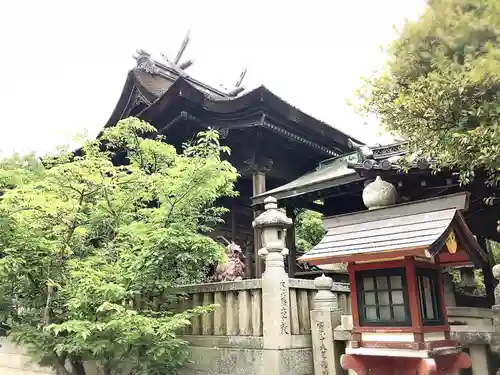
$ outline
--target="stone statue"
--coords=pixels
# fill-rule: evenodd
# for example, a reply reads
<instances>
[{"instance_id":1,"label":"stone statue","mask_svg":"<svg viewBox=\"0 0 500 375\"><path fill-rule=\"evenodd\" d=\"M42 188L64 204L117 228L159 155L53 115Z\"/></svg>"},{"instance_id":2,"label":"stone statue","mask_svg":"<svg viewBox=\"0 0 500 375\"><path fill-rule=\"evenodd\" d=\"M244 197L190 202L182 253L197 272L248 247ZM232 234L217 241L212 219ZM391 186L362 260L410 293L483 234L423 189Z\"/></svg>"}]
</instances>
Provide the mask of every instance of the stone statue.
<instances>
[{"instance_id":1,"label":"stone statue","mask_svg":"<svg viewBox=\"0 0 500 375\"><path fill-rule=\"evenodd\" d=\"M245 272L245 265L243 261L245 257L240 246L233 242L229 242L227 246L228 261L225 263L218 264L216 268L213 276L211 281L215 282L234 281L238 281L243 279Z\"/></svg>"}]
</instances>

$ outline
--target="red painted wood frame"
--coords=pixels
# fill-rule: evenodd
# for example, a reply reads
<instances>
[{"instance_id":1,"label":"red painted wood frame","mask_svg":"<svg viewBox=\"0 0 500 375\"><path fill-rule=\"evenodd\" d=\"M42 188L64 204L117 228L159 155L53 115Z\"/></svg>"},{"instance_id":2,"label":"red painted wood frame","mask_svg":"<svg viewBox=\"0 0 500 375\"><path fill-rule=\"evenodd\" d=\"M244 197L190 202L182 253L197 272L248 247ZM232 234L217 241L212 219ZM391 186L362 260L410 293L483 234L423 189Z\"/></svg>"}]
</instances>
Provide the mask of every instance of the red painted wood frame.
<instances>
[{"instance_id":1,"label":"red painted wood frame","mask_svg":"<svg viewBox=\"0 0 500 375\"><path fill-rule=\"evenodd\" d=\"M445 302L443 279L440 270L440 265L426 262L418 261L411 257L401 260L360 264L348 263L348 269L351 291L351 298L353 322L353 333L373 332L390 333L388 332L410 333L414 333L415 341L423 341L423 334L433 332L446 332L445 337L449 338L449 327ZM393 268L405 268L407 277L407 282L410 312L412 325L408 327L369 327L360 325L357 287L356 278L356 272L361 271L385 269L390 269ZM443 324L436 326L424 326L422 317L420 295L417 280L417 268L428 268L437 270L437 279L439 286L441 311L443 318Z\"/></svg>"}]
</instances>

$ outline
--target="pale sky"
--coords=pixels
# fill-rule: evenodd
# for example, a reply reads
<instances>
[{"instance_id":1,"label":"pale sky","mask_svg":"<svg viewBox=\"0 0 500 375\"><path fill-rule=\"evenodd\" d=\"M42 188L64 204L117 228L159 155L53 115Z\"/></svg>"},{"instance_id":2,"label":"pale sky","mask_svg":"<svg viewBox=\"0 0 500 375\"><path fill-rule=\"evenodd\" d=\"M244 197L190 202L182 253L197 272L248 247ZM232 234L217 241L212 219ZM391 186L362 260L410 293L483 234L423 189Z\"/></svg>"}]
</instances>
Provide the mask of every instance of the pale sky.
<instances>
[{"instance_id":1,"label":"pale sky","mask_svg":"<svg viewBox=\"0 0 500 375\"><path fill-rule=\"evenodd\" d=\"M188 73L195 78L213 85L233 86L244 66L249 70L243 84L249 89L262 84L291 104L341 130L370 144L387 141L387 137L377 138L378 129L373 123L365 125L366 120L355 116L346 101L360 85L360 77L368 74L385 60L379 47L388 43L396 36L392 25L401 25L405 18L417 18L424 8L424 0L383 0L313 1L273 0L233 1L205 0L164 1L92 0L81 1L31 0L0 1L0 69L2 76L0 86L0 150L4 153L34 151L43 153L70 142L74 135L87 129L89 136L95 136L108 119L119 97L128 71L136 65L132 57L136 49L144 49L158 58L161 51L173 59L187 30L191 30L191 40L183 57L196 60Z\"/></svg>"}]
</instances>

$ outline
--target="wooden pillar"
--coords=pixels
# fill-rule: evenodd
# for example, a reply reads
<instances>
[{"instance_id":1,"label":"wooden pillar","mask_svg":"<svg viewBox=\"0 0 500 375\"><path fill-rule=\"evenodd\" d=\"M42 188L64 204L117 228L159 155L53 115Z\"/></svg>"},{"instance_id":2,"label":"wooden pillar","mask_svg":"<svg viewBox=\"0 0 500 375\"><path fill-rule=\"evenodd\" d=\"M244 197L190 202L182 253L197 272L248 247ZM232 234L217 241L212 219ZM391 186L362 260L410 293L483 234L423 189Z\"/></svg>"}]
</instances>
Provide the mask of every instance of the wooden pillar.
<instances>
[{"instance_id":1,"label":"wooden pillar","mask_svg":"<svg viewBox=\"0 0 500 375\"><path fill-rule=\"evenodd\" d=\"M288 277L293 278L297 270L296 255L296 240L295 225L296 217L294 209L291 207L287 206L286 211L287 216L292 219L293 223L292 227L288 228L287 231L286 244L289 252L288 257Z\"/></svg>"},{"instance_id":2,"label":"wooden pillar","mask_svg":"<svg viewBox=\"0 0 500 375\"><path fill-rule=\"evenodd\" d=\"M236 242L236 213L235 211L236 207L234 204L231 209L231 241Z\"/></svg>"},{"instance_id":3,"label":"wooden pillar","mask_svg":"<svg viewBox=\"0 0 500 375\"><path fill-rule=\"evenodd\" d=\"M489 264L482 269L483 273L485 288L488 301L489 305L492 306L495 304L494 290L496 286L496 282L492 272L492 267L496 264L493 257L492 250L487 241L484 237L478 237L478 242L481 247L485 250L488 256Z\"/></svg>"},{"instance_id":4,"label":"wooden pillar","mask_svg":"<svg viewBox=\"0 0 500 375\"><path fill-rule=\"evenodd\" d=\"M273 163L271 159L256 155L250 160L245 162L250 165L250 169L252 172L252 176L253 196L264 193L266 190L266 174L271 170ZM257 229L254 229L254 249L255 267L254 278L261 278L265 268L264 262L265 261L258 256L258 251L262 246L261 230ZM254 218L256 218L262 211L254 210Z\"/></svg>"},{"instance_id":5,"label":"wooden pillar","mask_svg":"<svg viewBox=\"0 0 500 375\"><path fill-rule=\"evenodd\" d=\"M261 230L256 228L254 231L254 251L255 267L254 278L261 278L262 274L264 271L264 261L258 255L258 250L263 247L262 241ZM266 192L266 182L265 173L260 170L255 170L253 173L252 183L253 181L253 196ZM254 210L254 219L263 212L259 210Z\"/></svg>"},{"instance_id":6,"label":"wooden pillar","mask_svg":"<svg viewBox=\"0 0 500 375\"><path fill-rule=\"evenodd\" d=\"M495 265L492 270L493 275L497 282L498 282L494 292L495 299L495 303L492 307L493 315L493 329L492 336L490 342L490 347L492 352L496 354L500 353L500 265ZM496 374L500 374L500 369L497 368Z\"/></svg>"}]
</instances>

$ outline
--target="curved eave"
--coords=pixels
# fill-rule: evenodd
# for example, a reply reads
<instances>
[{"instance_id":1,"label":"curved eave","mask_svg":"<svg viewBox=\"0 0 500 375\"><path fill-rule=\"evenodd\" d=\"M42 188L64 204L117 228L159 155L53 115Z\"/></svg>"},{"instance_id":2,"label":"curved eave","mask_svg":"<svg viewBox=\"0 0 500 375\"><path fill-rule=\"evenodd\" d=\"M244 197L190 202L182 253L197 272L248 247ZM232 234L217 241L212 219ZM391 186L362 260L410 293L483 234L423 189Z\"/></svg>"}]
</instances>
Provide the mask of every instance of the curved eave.
<instances>
[{"instance_id":1,"label":"curved eave","mask_svg":"<svg viewBox=\"0 0 500 375\"><path fill-rule=\"evenodd\" d=\"M104 127L114 126L122 117L125 112L128 108L132 99L134 89L136 82L135 77L132 70L128 72L126 80L119 99L110 117L106 123Z\"/></svg>"},{"instance_id":2,"label":"curved eave","mask_svg":"<svg viewBox=\"0 0 500 375\"><path fill-rule=\"evenodd\" d=\"M348 186L353 183L364 182L365 179L358 173L349 167L349 160L357 158L357 152L351 152L350 154L346 154L332 159L316 170L308 173L286 184L255 196L251 197L252 203L254 205L262 204L267 196L272 196L279 200L283 200L297 197L319 191L342 186Z\"/></svg>"},{"instance_id":3,"label":"curved eave","mask_svg":"<svg viewBox=\"0 0 500 375\"><path fill-rule=\"evenodd\" d=\"M455 214L455 208L442 211L377 220L338 227L330 229L322 240L312 250L301 257L300 261L316 264L331 261L331 263L362 260L366 257L376 256L386 258L405 255L422 256L427 253L434 255L443 244L450 230L453 218Z\"/></svg>"},{"instance_id":4,"label":"curved eave","mask_svg":"<svg viewBox=\"0 0 500 375\"><path fill-rule=\"evenodd\" d=\"M143 111L140 115L145 121L153 121L161 116L164 110L170 107L175 97L181 97L188 100L201 108L210 116L216 117L220 115L225 116L232 114L236 115L256 109L266 112L277 114L288 123L293 124L297 126L307 133L313 133L320 137L334 142L341 147L343 152L350 152L349 139L359 143L361 142L329 125L308 115L296 108L292 106L271 92L263 86L257 88L243 95L230 99L226 99L209 97L201 91L193 86L188 81L181 77L177 79L173 85L160 97L150 106Z\"/></svg>"}]
</instances>

